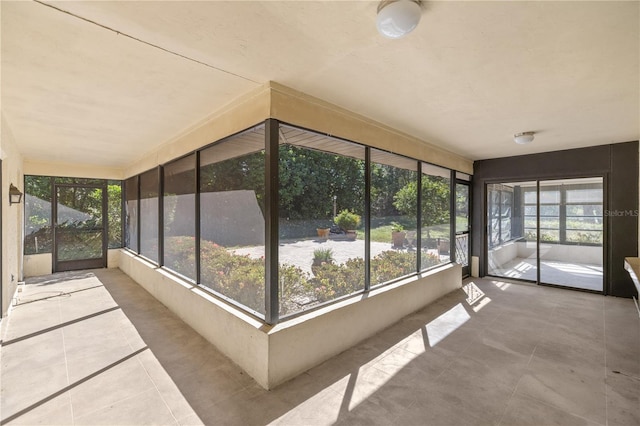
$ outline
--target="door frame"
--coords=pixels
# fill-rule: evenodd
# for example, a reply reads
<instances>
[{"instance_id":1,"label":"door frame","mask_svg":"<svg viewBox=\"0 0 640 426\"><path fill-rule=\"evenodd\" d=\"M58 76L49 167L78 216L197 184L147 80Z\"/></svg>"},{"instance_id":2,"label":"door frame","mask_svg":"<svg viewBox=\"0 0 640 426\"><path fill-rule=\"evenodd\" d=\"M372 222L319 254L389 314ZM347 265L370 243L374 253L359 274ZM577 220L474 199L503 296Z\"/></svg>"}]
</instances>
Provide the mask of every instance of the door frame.
<instances>
[{"instance_id":1,"label":"door frame","mask_svg":"<svg viewBox=\"0 0 640 426\"><path fill-rule=\"evenodd\" d=\"M453 214L455 217L457 198L457 185L459 184L467 186L467 199L468 221L467 230L459 233L456 226L457 220L454 221L454 240L453 245L454 249L454 253L457 252L457 244L456 240L457 235L467 235L467 266L461 265L462 269L462 277L465 278L470 276L471 268L470 264L471 256L471 243L472 209L472 182L466 180L455 178L455 196L453 208Z\"/></svg>"},{"instance_id":2,"label":"door frame","mask_svg":"<svg viewBox=\"0 0 640 426\"><path fill-rule=\"evenodd\" d=\"M55 180L52 184L52 226L53 230L52 235L52 272L59 272L86 269L103 268L107 268L108 244L108 194L107 183L97 184L61 183L56 183ZM73 187L88 188L102 189L101 211L102 209L102 257L94 259L84 259L64 261L58 261L58 243L57 239L58 217L58 187L73 188Z\"/></svg>"},{"instance_id":3,"label":"door frame","mask_svg":"<svg viewBox=\"0 0 640 426\"><path fill-rule=\"evenodd\" d=\"M482 239L482 247L484 260L483 264L486 276L517 281L525 283L532 283L537 285L567 289L577 291L606 295L610 294L609 265L609 250L608 231L610 218L605 213L609 208L609 173L595 173L586 175L582 174L572 175L555 175L532 178L518 178L510 179L506 178L498 179L486 179L483 186L483 192L484 204L482 222L483 226ZM540 277L540 234L539 230L540 224L540 206L539 202L541 181L548 181L570 179L582 179L585 178L602 178L603 190L603 232L602 236L603 278L603 291L597 291L575 287L571 287L541 282ZM537 230L536 247L536 280L532 281L524 279L514 278L508 278L490 274L488 267L488 257L489 247L488 232L490 224L488 222L488 186L492 184L500 184L506 182L512 183L521 182L535 182L536 182L537 203L536 226Z\"/></svg>"}]
</instances>

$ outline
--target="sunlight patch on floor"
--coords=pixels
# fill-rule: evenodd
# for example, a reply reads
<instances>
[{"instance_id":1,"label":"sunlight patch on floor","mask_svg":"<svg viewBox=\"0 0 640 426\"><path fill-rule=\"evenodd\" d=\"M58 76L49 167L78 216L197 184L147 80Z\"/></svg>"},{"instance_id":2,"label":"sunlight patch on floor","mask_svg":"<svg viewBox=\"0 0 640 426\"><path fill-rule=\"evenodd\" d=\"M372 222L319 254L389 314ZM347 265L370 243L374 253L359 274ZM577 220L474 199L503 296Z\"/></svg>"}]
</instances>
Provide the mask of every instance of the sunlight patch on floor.
<instances>
[{"instance_id":1,"label":"sunlight patch on floor","mask_svg":"<svg viewBox=\"0 0 640 426\"><path fill-rule=\"evenodd\" d=\"M427 335L429 341L429 345L433 347L452 333L471 318L461 303L458 304L426 325Z\"/></svg>"}]
</instances>

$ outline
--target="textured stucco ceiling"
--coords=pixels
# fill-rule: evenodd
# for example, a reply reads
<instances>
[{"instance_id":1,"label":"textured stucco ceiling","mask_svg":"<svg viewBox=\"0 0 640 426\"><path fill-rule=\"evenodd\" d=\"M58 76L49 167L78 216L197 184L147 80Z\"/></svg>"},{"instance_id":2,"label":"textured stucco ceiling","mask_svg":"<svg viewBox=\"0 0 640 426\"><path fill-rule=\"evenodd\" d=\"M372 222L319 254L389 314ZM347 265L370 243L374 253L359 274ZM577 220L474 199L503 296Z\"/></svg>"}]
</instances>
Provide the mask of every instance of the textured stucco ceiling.
<instances>
[{"instance_id":1,"label":"textured stucco ceiling","mask_svg":"<svg viewBox=\"0 0 640 426\"><path fill-rule=\"evenodd\" d=\"M2 77L1 108L26 159L85 163L124 167L247 91L271 80L323 99L474 160L634 140L640 138L640 2L424 2L421 25L405 39L385 40L375 30L376 1L164 2L2 2ZM513 133L530 130L538 132L534 143L522 147L512 142Z\"/></svg>"}]
</instances>

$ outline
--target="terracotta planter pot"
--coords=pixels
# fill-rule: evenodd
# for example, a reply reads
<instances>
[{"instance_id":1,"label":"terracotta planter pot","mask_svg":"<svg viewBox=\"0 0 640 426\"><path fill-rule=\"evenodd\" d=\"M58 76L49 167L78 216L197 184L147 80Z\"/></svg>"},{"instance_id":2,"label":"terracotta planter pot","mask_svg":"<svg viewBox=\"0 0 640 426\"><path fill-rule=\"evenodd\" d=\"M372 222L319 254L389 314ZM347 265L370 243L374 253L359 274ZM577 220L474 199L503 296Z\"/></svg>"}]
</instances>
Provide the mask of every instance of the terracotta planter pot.
<instances>
[{"instance_id":1,"label":"terracotta planter pot","mask_svg":"<svg viewBox=\"0 0 640 426\"><path fill-rule=\"evenodd\" d=\"M325 239L329 237L330 229L331 228L317 228L317 233L318 237L322 238L326 238Z\"/></svg>"},{"instance_id":2,"label":"terracotta planter pot","mask_svg":"<svg viewBox=\"0 0 640 426\"><path fill-rule=\"evenodd\" d=\"M402 231L395 231L397 232L392 232L392 237L393 247L398 248L400 248L404 246L404 242L406 237L406 232Z\"/></svg>"}]
</instances>

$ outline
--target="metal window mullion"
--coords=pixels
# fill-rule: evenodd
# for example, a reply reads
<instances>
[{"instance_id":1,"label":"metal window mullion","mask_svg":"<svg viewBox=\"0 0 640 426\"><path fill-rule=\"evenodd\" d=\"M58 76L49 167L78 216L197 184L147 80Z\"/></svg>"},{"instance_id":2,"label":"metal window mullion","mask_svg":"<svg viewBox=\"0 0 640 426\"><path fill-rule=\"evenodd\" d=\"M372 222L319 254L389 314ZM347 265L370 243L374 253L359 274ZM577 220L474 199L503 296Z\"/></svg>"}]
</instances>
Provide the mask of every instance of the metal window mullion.
<instances>
[{"instance_id":1,"label":"metal window mullion","mask_svg":"<svg viewBox=\"0 0 640 426\"><path fill-rule=\"evenodd\" d=\"M52 226L51 228L52 250L52 271L57 273L57 261L56 263L57 255L57 239L56 235L57 225L57 208L58 204L57 199L57 190L54 177L50 177L51 197L52 202L51 217L51 222Z\"/></svg>"},{"instance_id":2,"label":"metal window mullion","mask_svg":"<svg viewBox=\"0 0 640 426\"><path fill-rule=\"evenodd\" d=\"M450 169L450 204L449 208L450 212L450 239L449 248L450 262L455 262L456 260L455 250L456 216L456 186L455 171ZM454 248L452 251L452 247Z\"/></svg>"},{"instance_id":3,"label":"metal window mullion","mask_svg":"<svg viewBox=\"0 0 640 426\"><path fill-rule=\"evenodd\" d=\"M416 219L417 221L417 228L416 235L417 239L416 246L417 255L416 264L416 271L418 274L421 270L422 250L422 176L423 178L422 169L422 163L419 161L417 161L417 201L416 199L417 205L416 207L417 211Z\"/></svg>"},{"instance_id":4,"label":"metal window mullion","mask_svg":"<svg viewBox=\"0 0 640 426\"><path fill-rule=\"evenodd\" d=\"M365 231L365 250L364 257L365 269L364 290L367 291L371 288L371 253L370 244L371 206L371 166L371 147L365 147L365 198L364 213L365 221L364 219Z\"/></svg>"},{"instance_id":5,"label":"metal window mullion","mask_svg":"<svg viewBox=\"0 0 640 426\"><path fill-rule=\"evenodd\" d=\"M164 265L164 175L162 166L158 166L157 172L158 180L158 248L158 255L157 262L160 267Z\"/></svg>"},{"instance_id":6,"label":"metal window mullion","mask_svg":"<svg viewBox=\"0 0 640 426\"><path fill-rule=\"evenodd\" d=\"M540 213L541 209L540 196L540 181L536 181L536 281L538 285L541 282L540 277L541 277L540 270L540 241L541 237L540 226Z\"/></svg>"},{"instance_id":7,"label":"metal window mullion","mask_svg":"<svg viewBox=\"0 0 640 426\"><path fill-rule=\"evenodd\" d=\"M562 243L566 242L566 187L562 186L560 189L560 193L559 216L559 243Z\"/></svg>"},{"instance_id":8,"label":"metal window mullion","mask_svg":"<svg viewBox=\"0 0 640 426\"><path fill-rule=\"evenodd\" d=\"M141 252L141 186L140 179L141 175L140 174L136 176L137 197L136 198L137 209L136 212L136 251L139 255Z\"/></svg>"},{"instance_id":9,"label":"metal window mullion","mask_svg":"<svg viewBox=\"0 0 640 426\"><path fill-rule=\"evenodd\" d=\"M278 273L279 204L279 173L278 169L279 163L279 122L275 119L270 118L265 121L265 213L266 220L265 232L265 322L269 324L276 324L279 319L279 296Z\"/></svg>"},{"instance_id":10,"label":"metal window mullion","mask_svg":"<svg viewBox=\"0 0 640 426\"><path fill-rule=\"evenodd\" d=\"M103 239L102 243L103 251L103 261L104 267L108 267L108 248L109 244L108 225L108 182L106 179L102 188L102 207L103 235Z\"/></svg>"},{"instance_id":11,"label":"metal window mullion","mask_svg":"<svg viewBox=\"0 0 640 426\"><path fill-rule=\"evenodd\" d=\"M200 157L201 151L196 151L195 164L195 237L195 248L194 246L195 254L195 280L196 284L201 284L201 255L200 257L201 249L201 216L200 181L201 177L200 172Z\"/></svg>"}]
</instances>

